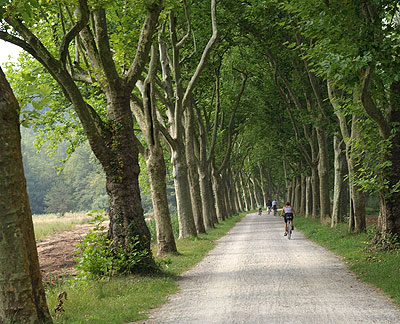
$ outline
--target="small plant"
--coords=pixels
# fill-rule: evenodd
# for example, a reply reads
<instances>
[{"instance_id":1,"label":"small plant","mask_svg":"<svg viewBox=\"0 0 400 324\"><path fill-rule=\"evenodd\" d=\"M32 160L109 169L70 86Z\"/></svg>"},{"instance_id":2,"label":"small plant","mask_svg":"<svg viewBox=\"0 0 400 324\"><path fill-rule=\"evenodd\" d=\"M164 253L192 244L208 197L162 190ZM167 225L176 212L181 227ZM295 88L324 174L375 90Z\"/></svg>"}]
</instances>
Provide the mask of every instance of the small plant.
<instances>
[{"instance_id":1,"label":"small plant","mask_svg":"<svg viewBox=\"0 0 400 324\"><path fill-rule=\"evenodd\" d=\"M370 226L367 230L369 240L366 244L368 249L376 251L400 251L400 242L398 237L396 233L382 232L384 233L379 232L375 226Z\"/></svg>"},{"instance_id":2,"label":"small plant","mask_svg":"<svg viewBox=\"0 0 400 324\"><path fill-rule=\"evenodd\" d=\"M102 224L105 220L104 211L102 210L98 212L94 211L87 215L94 216L91 223L95 224L94 228L88 232L83 241L77 244L77 251L74 253L79 256L75 258L77 263L76 267L81 277L89 279L99 279L112 276L116 274L128 274L134 272L143 259L147 256L147 251L140 251L136 248L140 243L137 236L132 238L128 244L126 249L120 245L113 247L112 241L109 240L106 231L106 227Z\"/></svg>"}]
</instances>

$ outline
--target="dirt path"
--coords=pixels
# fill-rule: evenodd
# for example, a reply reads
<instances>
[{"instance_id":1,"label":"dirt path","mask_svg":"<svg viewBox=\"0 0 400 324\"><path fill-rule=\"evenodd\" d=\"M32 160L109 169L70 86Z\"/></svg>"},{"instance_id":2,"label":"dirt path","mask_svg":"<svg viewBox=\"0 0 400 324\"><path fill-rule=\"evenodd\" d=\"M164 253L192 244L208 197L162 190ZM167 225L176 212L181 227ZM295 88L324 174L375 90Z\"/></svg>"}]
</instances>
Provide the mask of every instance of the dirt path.
<instances>
[{"instance_id":1,"label":"dirt path","mask_svg":"<svg viewBox=\"0 0 400 324\"><path fill-rule=\"evenodd\" d=\"M48 237L44 240L37 243L40 267L44 281L49 282L66 274L74 274L74 268L75 263L74 258L74 253L77 243L84 238L89 229L93 228L93 225L89 224L82 225L77 225L74 230L57 233Z\"/></svg>"},{"instance_id":2,"label":"dirt path","mask_svg":"<svg viewBox=\"0 0 400 324\"><path fill-rule=\"evenodd\" d=\"M152 313L150 319L139 323L154 324L166 323L181 324L265 323L277 324L282 323L320 324L365 323L394 324L400 323L400 312L389 300L376 290L365 284L358 282L339 258L328 251L305 239L303 235L295 231L292 241L283 236L283 224L280 217L268 216L263 213L262 217L252 213L244 218L230 233L220 240L216 248L196 267L183 275L180 282L181 292L171 297L170 302Z\"/></svg>"}]
</instances>

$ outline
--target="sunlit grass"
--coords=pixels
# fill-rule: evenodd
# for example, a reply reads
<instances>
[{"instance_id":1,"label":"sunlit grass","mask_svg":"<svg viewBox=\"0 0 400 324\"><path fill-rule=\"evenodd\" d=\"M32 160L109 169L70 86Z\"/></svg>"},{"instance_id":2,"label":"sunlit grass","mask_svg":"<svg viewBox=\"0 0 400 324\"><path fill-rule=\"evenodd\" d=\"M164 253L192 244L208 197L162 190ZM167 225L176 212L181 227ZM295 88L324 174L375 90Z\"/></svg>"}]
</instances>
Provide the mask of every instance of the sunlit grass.
<instances>
[{"instance_id":1,"label":"sunlit grass","mask_svg":"<svg viewBox=\"0 0 400 324\"><path fill-rule=\"evenodd\" d=\"M74 229L76 225L81 224L87 223L90 221L91 217L86 214L88 213L65 213L64 215L58 214L38 214L32 216L34 225L35 239L38 241L45 239L48 236L60 232Z\"/></svg>"}]
</instances>

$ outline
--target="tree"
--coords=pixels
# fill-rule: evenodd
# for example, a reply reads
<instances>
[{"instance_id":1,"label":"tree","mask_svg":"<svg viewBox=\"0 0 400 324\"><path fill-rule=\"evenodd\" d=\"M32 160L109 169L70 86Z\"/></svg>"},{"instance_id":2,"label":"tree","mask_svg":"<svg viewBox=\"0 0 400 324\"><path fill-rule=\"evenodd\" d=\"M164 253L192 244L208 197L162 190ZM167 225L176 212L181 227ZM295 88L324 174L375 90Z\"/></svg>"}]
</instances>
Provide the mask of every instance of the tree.
<instances>
[{"instance_id":1,"label":"tree","mask_svg":"<svg viewBox=\"0 0 400 324\"><path fill-rule=\"evenodd\" d=\"M22 323L35 323L52 322L48 309L44 289L42 283L30 209L22 163L20 126L19 121L19 105L9 85L1 68L0 69L0 119L2 127L0 129L0 233L1 237L0 244L0 322L5 323L11 322Z\"/></svg>"},{"instance_id":2,"label":"tree","mask_svg":"<svg viewBox=\"0 0 400 324\"><path fill-rule=\"evenodd\" d=\"M147 63L152 39L161 9L161 1L149 1L139 9L135 7L126 7L121 3L113 4L105 2L90 8L86 0L80 0L77 4L62 7L52 3L40 5L35 1L16 2L7 7L3 5L0 9L2 24L10 27L7 31L3 29L0 33L0 38L19 46L28 52L43 65L58 83L63 93L71 103L82 125L94 153L101 163L106 175L106 186L110 201L110 225L108 234L113 247L121 246L128 251L132 245L132 240L138 240L140 244L135 247L147 254L132 272L155 267L150 248L150 233L145 222L141 205L138 181L139 169L137 140L132 129L133 121L130 105L130 96ZM137 36L137 53L127 55L124 62L116 62L119 56L113 55L113 51L120 52L120 48L112 48L112 36L119 31L107 19L107 13L113 14L114 21L126 15L114 15L122 8L130 11L129 20L137 18L143 21L142 29L139 36L127 31L132 46ZM101 114L92 107L86 97L86 86L105 97L106 105L106 112ZM70 55L70 48L73 41L75 46L75 57L73 61ZM51 25L61 19L61 24Z\"/></svg>"}]
</instances>

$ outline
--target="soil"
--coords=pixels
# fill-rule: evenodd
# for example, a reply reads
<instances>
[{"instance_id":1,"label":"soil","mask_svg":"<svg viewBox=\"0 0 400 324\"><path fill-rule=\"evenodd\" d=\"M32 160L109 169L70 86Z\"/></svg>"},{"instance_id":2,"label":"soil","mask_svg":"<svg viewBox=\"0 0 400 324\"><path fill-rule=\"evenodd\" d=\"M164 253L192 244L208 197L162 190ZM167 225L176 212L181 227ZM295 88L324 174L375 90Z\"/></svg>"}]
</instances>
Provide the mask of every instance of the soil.
<instances>
[{"instance_id":1,"label":"soil","mask_svg":"<svg viewBox=\"0 0 400 324\"><path fill-rule=\"evenodd\" d=\"M54 284L54 281L68 275L75 275L77 271L73 268L76 263L74 259L74 253L76 249L76 244L84 239L86 233L95 225L89 224L85 224L81 225L77 225L74 230L60 232L49 236L44 240L37 242L37 246L41 271L43 279L47 284Z\"/></svg>"}]
</instances>

